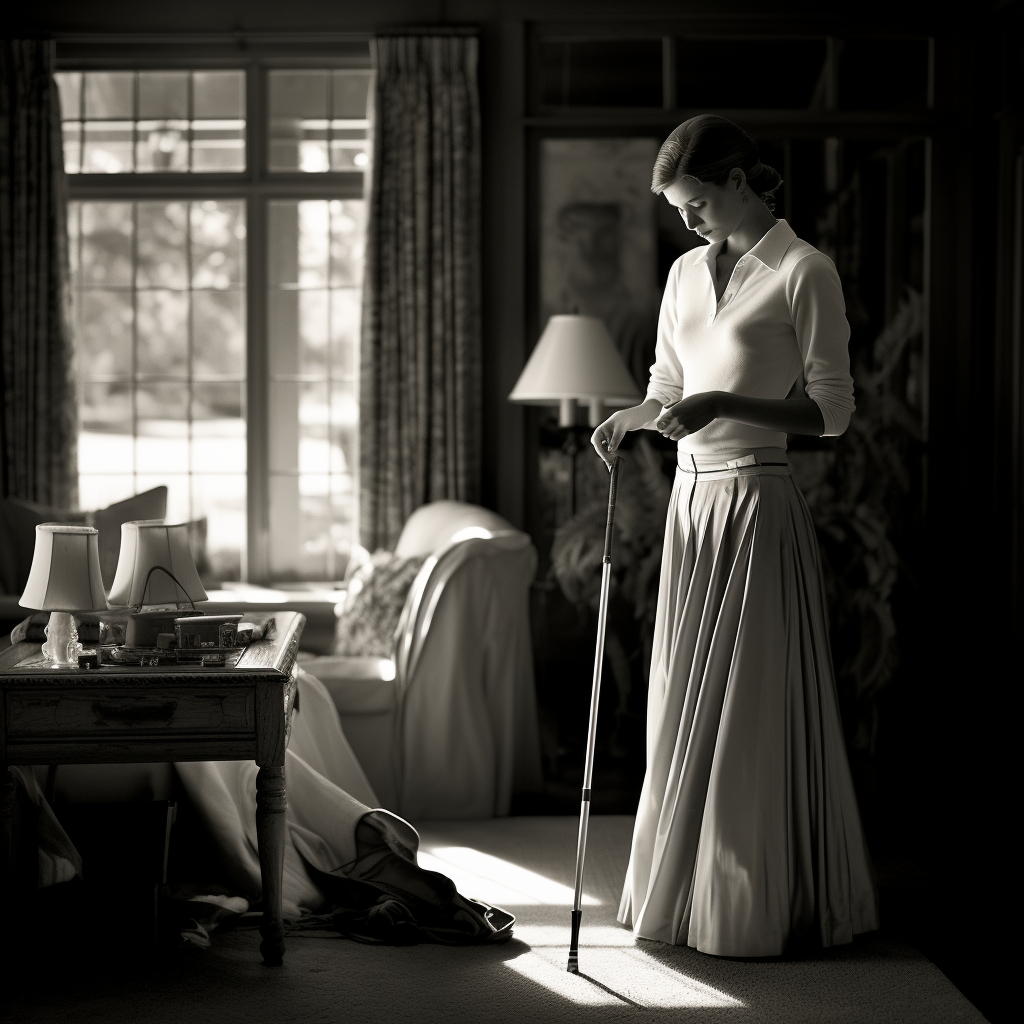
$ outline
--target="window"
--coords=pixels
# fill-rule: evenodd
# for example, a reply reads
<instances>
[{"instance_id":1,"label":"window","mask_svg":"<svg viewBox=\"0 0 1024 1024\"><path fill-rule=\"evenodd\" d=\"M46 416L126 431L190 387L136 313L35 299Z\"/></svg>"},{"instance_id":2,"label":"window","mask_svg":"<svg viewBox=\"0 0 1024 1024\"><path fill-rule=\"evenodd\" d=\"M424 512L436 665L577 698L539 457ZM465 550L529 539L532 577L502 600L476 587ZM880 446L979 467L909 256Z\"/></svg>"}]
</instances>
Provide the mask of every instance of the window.
<instances>
[{"instance_id":1,"label":"window","mask_svg":"<svg viewBox=\"0 0 1024 1024\"><path fill-rule=\"evenodd\" d=\"M168 518L192 523L202 570L211 580L329 580L342 576L357 530L358 347L365 209L362 180L368 163L367 101L370 72L364 68L264 68L255 62L244 69L146 69L61 72L57 75L63 109L65 164L71 186L69 223L75 339L80 402L79 467L82 507L97 508L161 483L169 488Z\"/></svg>"}]
</instances>

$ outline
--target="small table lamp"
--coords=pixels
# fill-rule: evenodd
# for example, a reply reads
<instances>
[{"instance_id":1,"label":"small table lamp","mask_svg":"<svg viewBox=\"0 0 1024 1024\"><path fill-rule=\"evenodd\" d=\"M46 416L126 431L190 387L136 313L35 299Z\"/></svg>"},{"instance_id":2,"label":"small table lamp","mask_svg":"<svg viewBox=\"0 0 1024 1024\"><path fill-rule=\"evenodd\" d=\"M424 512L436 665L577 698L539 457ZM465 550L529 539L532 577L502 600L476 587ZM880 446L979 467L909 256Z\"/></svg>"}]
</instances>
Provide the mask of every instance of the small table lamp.
<instances>
[{"instance_id":1,"label":"small table lamp","mask_svg":"<svg viewBox=\"0 0 1024 1024\"><path fill-rule=\"evenodd\" d=\"M37 525L33 559L27 583L19 602L22 607L52 612L46 630L47 640L42 647L42 654L51 668L77 667L79 654L82 650L72 612L105 610L108 606L102 583L98 549L98 531L90 526L45 523Z\"/></svg>"},{"instance_id":2,"label":"small table lamp","mask_svg":"<svg viewBox=\"0 0 1024 1024\"><path fill-rule=\"evenodd\" d=\"M173 621L181 606L207 599L207 594L198 574L188 541L188 524L167 525L161 520L128 521L122 525L121 545L117 567L109 596L110 606L128 607L131 611L126 632L127 647L155 646L160 632L173 632ZM155 609L149 612L141 612L144 605ZM173 608L170 614L156 609Z\"/></svg>"},{"instance_id":3,"label":"small table lamp","mask_svg":"<svg viewBox=\"0 0 1024 1024\"><path fill-rule=\"evenodd\" d=\"M539 405L559 405L559 427L575 426L577 400L589 405L589 425L596 428L605 417L604 406L627 406L639 403L643 399L603 322L597 317L581 315L553 315L550 319L509 397L512 402Z\"/></svg>"}]
</instances>

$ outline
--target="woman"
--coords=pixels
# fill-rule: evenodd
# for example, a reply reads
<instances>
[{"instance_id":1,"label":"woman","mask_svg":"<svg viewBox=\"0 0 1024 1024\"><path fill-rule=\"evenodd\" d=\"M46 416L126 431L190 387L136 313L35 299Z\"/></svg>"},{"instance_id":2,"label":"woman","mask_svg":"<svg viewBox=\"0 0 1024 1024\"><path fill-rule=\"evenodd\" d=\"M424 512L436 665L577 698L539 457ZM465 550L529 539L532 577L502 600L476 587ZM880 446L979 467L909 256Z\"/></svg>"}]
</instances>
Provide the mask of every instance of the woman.
<instances>
[{"instance_id":1,"label":"woman","mask_svg":"<svg viewBox=\"0 0 1024 1024\"><path fill-rule=\"evenodd\" d=\"M754 141L720 116L702 115L684 122L665 140L654 167L653 185L708 244L682 255L671 269L661 310L655 362L644 404L617 412L595 430L592 442L609 465L626 431L648 427L678 442L678 468L668 514L650 679L647 766L619 916L638 935L721 955L747 957L780 955L799 939L835 946L877 926L877 898L844 747L829 646L819 558L811 517L787 465L786 434L841 435L854 408L847 347L850 333L834 264L771 214L779 174L760 162Z\"/></svg>"}]
</instances>

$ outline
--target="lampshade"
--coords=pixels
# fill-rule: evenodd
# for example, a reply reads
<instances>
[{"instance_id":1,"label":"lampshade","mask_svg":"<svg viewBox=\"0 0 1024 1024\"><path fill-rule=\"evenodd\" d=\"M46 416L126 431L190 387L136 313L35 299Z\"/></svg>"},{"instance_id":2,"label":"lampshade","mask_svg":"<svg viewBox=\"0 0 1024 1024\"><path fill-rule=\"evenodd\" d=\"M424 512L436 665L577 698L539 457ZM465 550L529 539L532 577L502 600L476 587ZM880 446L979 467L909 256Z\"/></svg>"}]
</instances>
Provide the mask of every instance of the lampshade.
<instances>
[{"instance_id":1,"label":"lampshade","mask_svg":"<svg viewBox=\"0 0 1024 1024\"><path fill-rule=\"evenodd\" d=\"M67 612L100 610L108 608L100 570L97 529L87 526L51 523L36 525L34 554L27 583L19 602L22 607L42 610Z\"/></svg>"},{"instance_id":2,"label":"lampshade","mask_svg":"<svg viewBox=\"0 0 1024 1024\"><path fill-rule=\"evenodd\" d=\"M509 401L540 405L560 405L562 409L562 425L566 426L566 411L574 408L574 401L579 400L590 404L592 426L596 412L604 405L625 406L639 402L642 397L603 322L597 317L581 315L553 315L550 319L509 397Z\"/></svg>"},{"instance_id":3,"label":"lampshade","mask_svg":"<svg viewBox=\"0 0 1024 1024\"><path fill-rule=\"evenodd\" d=\"M189 545L187 524L165 525L162 520L143 520L122 523L121 545L116 572L109 596L110 605L137 608L143 605L176 605L207 599L207 594L199 577ZM178 585L169 577L168 572L177 579Z\"/></svg>"}]
</instances>

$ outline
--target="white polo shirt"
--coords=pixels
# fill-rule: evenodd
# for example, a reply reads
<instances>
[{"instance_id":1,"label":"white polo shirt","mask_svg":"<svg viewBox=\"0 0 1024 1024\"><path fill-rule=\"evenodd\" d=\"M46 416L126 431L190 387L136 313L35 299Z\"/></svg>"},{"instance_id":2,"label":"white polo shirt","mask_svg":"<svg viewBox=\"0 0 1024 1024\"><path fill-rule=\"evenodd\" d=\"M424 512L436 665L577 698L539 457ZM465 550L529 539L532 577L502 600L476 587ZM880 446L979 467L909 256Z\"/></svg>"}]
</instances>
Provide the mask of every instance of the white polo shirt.
<instances>
[{"instance_id":1,"label":"white polo shirt","mask_svg":"<svg viewBox=\"0 0 1024 1024\"><path fill-rule=\"evenodd\" d=\"M798 237L784 220L779 221L739 260L719 302L715 298L714 267L722 242L688 251L671 268L661 307L656 354L647 395L668 406L690 395L710 391L723 391L754 398L785 399L797 384L820 407L827 437L843 433L854 409L853 381L849 371L848 345L850 333L840 281L832 260ZM749 448L786 447L786 434L720 419L678 441L680 452L706 454Z\"/></svg>"}]
</instances>

